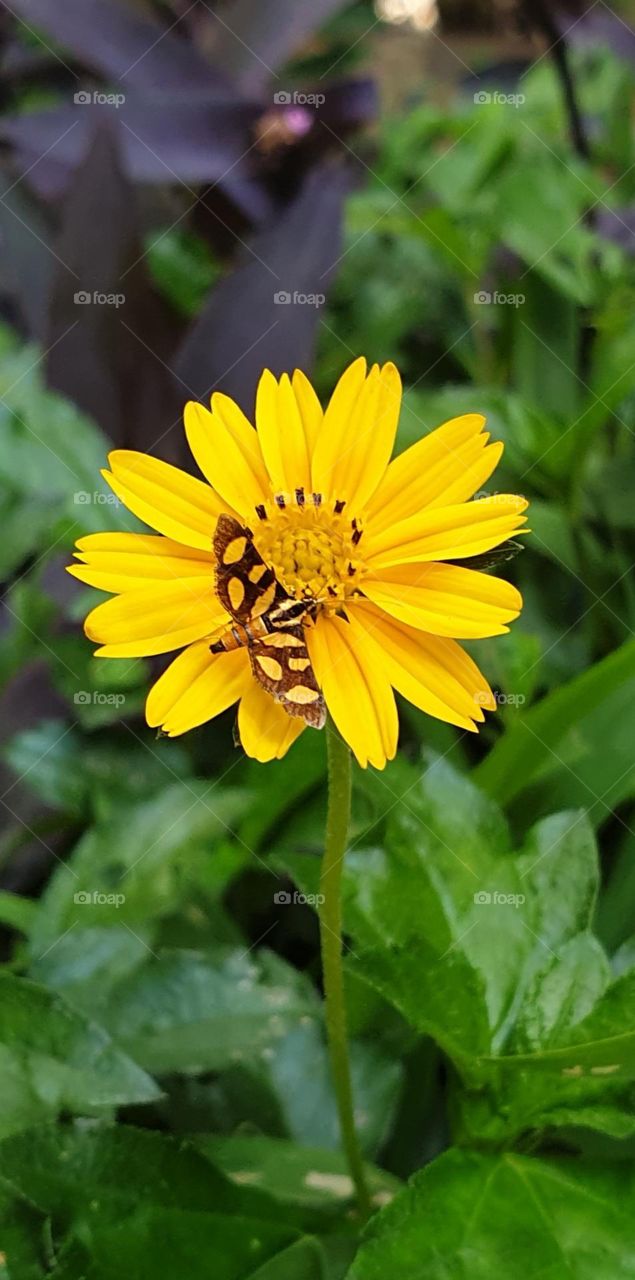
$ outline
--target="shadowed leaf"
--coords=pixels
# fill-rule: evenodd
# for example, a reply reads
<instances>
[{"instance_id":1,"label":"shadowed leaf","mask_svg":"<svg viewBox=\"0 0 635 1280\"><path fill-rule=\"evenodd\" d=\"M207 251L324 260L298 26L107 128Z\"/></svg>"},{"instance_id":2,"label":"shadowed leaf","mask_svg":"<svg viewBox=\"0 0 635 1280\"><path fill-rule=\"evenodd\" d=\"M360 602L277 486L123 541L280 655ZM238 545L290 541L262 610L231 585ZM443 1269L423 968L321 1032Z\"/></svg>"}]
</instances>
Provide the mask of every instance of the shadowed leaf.
<instances>
[{"instance_id":1,"label":"shadowed leaf","mask_svg":"<svg viewBox=\"0 0 635 1280\"><path fill-rule=\"evenodd\" d=\"M179 401L170 383L166 366L172 340L170 317L149 284L136 232L133 196L121 169L115 140L109 127L101 126L68 192L57 249L59 263L53 285L49 322L47 371L50 383L91 415L115 442L147 448L164 436L178 419Z\"/></svg>"},{"instance_id":2,"label":"shadowed leaf","mask_svg":"<svg viewBox=\"0 0 635 1280\"><path fill-rule=\"evenodd\" d=\"M159 89L165 92L199 89L211 94L225 83L221 73L210 65L192 45L180 39L175 32L145 18L115 0L66 0L61 4L54 0L12 0L12 12L31 27L41 29L59 45L89 66L109 77L138 88Z\"/></svg>"},{"instance_id":3,"label":"shadowed leaf","mask_svg":"<svg viewBox=\"0 0 635 1280\"><path fill-rule=\"evenodd\" d=\"M348 166L325 163L315 168L284 212L252 241L249 251L235 271L217 286L186 338L176 363L177 374L198 398L205 399L211 389L219 389L235 398L247 411L251 411L259 374L265 366L277 374L298 367L309 372L321 306L340 253L342 208L345 197L353 186L353 172Z\"/></svg>"}]
</instances>

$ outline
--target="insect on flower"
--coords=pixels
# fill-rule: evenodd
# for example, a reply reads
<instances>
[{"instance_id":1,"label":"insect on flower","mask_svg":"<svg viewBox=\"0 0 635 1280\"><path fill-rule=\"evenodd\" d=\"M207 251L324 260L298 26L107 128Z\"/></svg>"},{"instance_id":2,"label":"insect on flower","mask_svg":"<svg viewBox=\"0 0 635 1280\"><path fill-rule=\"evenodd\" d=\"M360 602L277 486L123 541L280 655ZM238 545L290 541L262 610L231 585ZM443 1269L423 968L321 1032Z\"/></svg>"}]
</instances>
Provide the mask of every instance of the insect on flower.
<instances>
[{"instance_id":1,"label":"insect on flower","mask_svg":"<svg viewBox=\"0 0 635 1280\"><path fill-rule=\"evenodd\" d=\"M311 598L296 600L287 593L255 548L252 531L230 517L222 515L218 521L213 546L217 557L216 586L219 599L236 624L210 645L210 652L217 654L247 646L255 679L293 715L299 715L313 728L322 728L326 718L326 707L314 674L307 648L302 624L316 616L318 601Z\"/></svg>"},{"instance_id":2,"label":"insect on flower","mask_svg":"<svg viewBox=\"0 0 635 1280\"><path fill-rule=\"evenodd\" d=\"M499 461L503 445L490 442L481 414L462 415L431 432L391 461L400 409L401 383L394 364L368 368L360 357L342 374L325 412L303 373L278 378L265 370L258 385L254 428L230 397L214 393L210 410L194 402L185 407L185 431L204 482L152 457L123 449L111 453L106 478L119 499L155 533L99 533L79 539L71 572L82 581L114 596L91 611L84 630L99 646L96 656L130 658L181 650L150 691L146 708L147 722L173 737L202 724L238 701L238 734L247 753L262 761L282 756L306 727L322 727L327 709L361 765L383 766L396 752L398 729L395 690L428 714L473 732L497 703L477 666L457 641L505 633L523 604L515 586L483 570L505 563L512 535L525 523L526 499L512 494L477 496Z\"/></svg>"}]
</instances>

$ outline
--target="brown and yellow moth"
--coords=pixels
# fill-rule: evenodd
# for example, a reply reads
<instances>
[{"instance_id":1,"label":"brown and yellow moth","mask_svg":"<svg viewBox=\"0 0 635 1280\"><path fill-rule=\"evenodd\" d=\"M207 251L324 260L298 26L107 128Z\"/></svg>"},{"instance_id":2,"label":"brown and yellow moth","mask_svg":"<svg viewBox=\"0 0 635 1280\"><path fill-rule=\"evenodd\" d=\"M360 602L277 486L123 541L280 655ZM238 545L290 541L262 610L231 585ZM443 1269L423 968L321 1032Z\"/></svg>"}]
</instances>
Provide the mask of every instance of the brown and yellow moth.
<instances>
[{"instance_id":1,"label":"brown and yellow moth","mask_svg":"<svg viewBox=\"0 0 635 1280\"><path fill-rule=\"evenodd\" d=\"M242 647L247 648L255 679L292 715L302 717L312 728L323 728L326 717L326 707L315 677L306 645L305 626L315 615L315 602L291 598L256 550L251 531L230 516L220 515L212 542L216 560L216 589L220 601L234 623L210 645L211 653L227 652Z\"/></svg>"}]
</instances>

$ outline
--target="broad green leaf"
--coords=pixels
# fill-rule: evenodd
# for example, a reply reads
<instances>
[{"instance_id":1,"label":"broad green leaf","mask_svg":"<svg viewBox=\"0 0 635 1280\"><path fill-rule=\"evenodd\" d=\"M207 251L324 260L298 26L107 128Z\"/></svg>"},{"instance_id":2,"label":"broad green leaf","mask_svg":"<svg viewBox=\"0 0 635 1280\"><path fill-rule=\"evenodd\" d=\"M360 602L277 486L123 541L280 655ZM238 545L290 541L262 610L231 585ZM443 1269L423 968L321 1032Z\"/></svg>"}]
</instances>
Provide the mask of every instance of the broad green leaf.
<instances>
[{"instance_id":1,"label":"broad green leaf","mask_svg":"<svg viewBox=\"0 0 635 1280\"><path fill-rule=\"evenodd\" d=\"M214 856L214 843L225 839L244 802L244 796L218 788L215 784L194 780L170 784L146 802L126 802L84 834L66 865L58 867L41 900L41 908L31 942L33 958L37 959L66 929L124 925L139 933L139 927L176 911L178 905L194 896L196 882Z\"/></svg>"},{"instance_id":2,"label":"broad green leaf","mask_svg":"<svg viewBox=\"0 0 635 1280\"><path fill-rule=\"evenodd\" d=\"M3 578L34 552L39 556L52 547L71 547L74 534L98 529L136 527L99 475L108 449L106 438L76 407L43 385L41 353L33 346L14 347L9 341L0 354L0 426L4 443L0 460L0 505L4 533L0 563Z\"/></svg>"},{"instance_id":3,"label":"broad green leaf","mask_svg":"<svg viewBox=\"0 0 635 1280\"><path fill-rule=\"evenodd\" d=\"M303 1146L322 1146L338 1151L341 1146L341 1136L324 1028L315 1020L304 1019L289 1034L264 1053L262 1074L273 1089L283 1116L284 1130ZM358 1138L363 1152L372 1159L387 1138L397 1100L402 1074L401 1062L372 1040L354 1039L350 1046L351 1076Z\"/></svg>"},{"instance_id":4,"label":"broad green leaf","mask_svg":"<svg viewBox=\"0 0 635 1280\"><path fill-rule=\"evenodd\" d=\"M49 1217L61 1257L61 1274L70 1277L86 1274L107 1278L118 1276L125 1261L126 1273L144 1279L160 1273L171 1280L209 1277L210 1258L219 1274L228 1280L246 1280L300 1239L280 1205L258 1190L232 1184L195 1150L161 1134L119 1126L115 1128L43 1128L4 1142L0 1149L3 1185L20 1195L27 1194L33 1204Z\"/></svg>"},{"instance_id":5,"label":"broad green leaf","mask_svg":"<svg viewBox=\"0 0 635 1280\"><path fill-rule=\"evenodd\" d=\"M514 359L515 385L526 402L558 419L571 422L577 417L580 385L576 367L579 356L579 314L577 305L540 277L534 269L524 273L518 291L524 300L514 311ZM565 463L573 456L575 445L575 431L571 431L566 440Z\"/></svg>"},{"instance_id":6,"label":"broad green leaf","mask_svg":"<svg viewBox=\"0 0 635 1280\"><path fill-rule=\"evenodd\" d=\"M535 783L549 797L542 803L549 805L552 778L562 785L564 773L570 776L564 781L567 791L565 803L583 803L600 823L612 807L634 790L635 772L632 762L632 725L635 712L635 641L629 641L598 663L518 716L514 724L476 771L476 782L501 803L508 804ZM611 741L611 753L598 753L598 742Z\"/></svg>"},{"instance_id":7,"label":"broad green leaf","mask_svg":"<svg viewBox=\"0 0 635 1280\"><path fill-rule=\"evenodd\" d=\"M632 1165L593 1167L574 1159L538 1160L515 1154L491 1156L454 1150L447 1153L416 1175L409 1186L371 1224L346 1280L385 1280L385 1276L398 1275L404 1280L450 1280L450 1276L480 1280L520 1273L528 1280L628 1280L635 1275L632 1217L635 1206L635 1177Z\"/></svg>"},{"instance_id":8,"label":"broad green leaf","mask_svg":"<svg viewBox=\"0 0 635 1280\"><path fill-rule=\"evenodd\" d=\"M107 739L105 735L86 738L78 728L60 719L46 720L19 732L4 749L4 755L10 767L30 789L50 807L63 810L74 817L92 817L134 799L144 800L165 787L167 769L172 780L186 774L189 765L179 745L159 741L149 751L145 743L123 729ZM100 697L110 698L111 694L106 692L108 681L102 680ZM73 715L80 713L84 703L73 703ZM121 716L120 703L107 702ZM92 664L100 670L108 663ZM114 669L125 665L113 662ZM125 686L120 678L119 689Z\"/></svg>"},{"instance_id":9,"label":"broad green leaf","mask_svg":"<svg viewBox=\"0 0 635 1280\"><path fill-rule=\"evenodd\" d=\"M8 1134L64 1111L79 1115L92 1115L126 1104L151 1102L159 1097L159 1090L151 1078L114 1044L105 1031L70 1008L62 998L29 981L0 971L0 1075L2 1102L0 1134Z\"/></svg>"},{"instance_id":10,"label":"broad green leaf","mask_svg":"<svg viewBox=\"0 0 635 1280\"><path fill-rule=\"evenodd\" d=\"M540 1070L559 1071L564 1076L576 1079L588 1075L611 1079L619 1077L633 1079L635 1075L635 972L628 971L608 986L586 1017L568 1029L560 1046L547 1045L528 1053L519 1053L513 1057L501 1056L496 1063L501 1069L533 1067Z\"/></svg>"},{"instance_id":11,"label":"broad green leaf","mask_svg":"<svg viewBox=\"0 0 635 1280\"><path fill-rule=\"evenodd\" d=\"M197 1141L197 1146L231 1179L239 1184L262 1188L281 1202L333 1212L340 1211L354 1200L354 1189L345 1156L339 1151L295 1145L291 1142L258 1135L248 1136L237 1135L230 1137L208 1137ZM368 1164L366 1172L371 1193L378 1205L388 1202L399 1191L400 1183L394 1177Z\"/></svg>"},{"instance_id":12,"label":"broad green leaf","mask_svg":"<svg viewBox=\"0 0 635 1280\"><path fill-rule=\"evenodd\" d=\"M0 922L24 934L28 934L32 925L35 913L37 909L35 904L32 900L10 892L0 891Z\"/></svg>"},{"instance_id":13,"label":"broad green leaf","mask_svg":"<svg viewBox=\"0 0 635 1280\"><path fill-rule=\"evenodd\" d=\"M4 1186L0 1175L0 1280L14 1280L15 1276L26 1280L43 1280L44 1276L50 1274L46 1263L50 1255L50 1242L48 1238L48 1224L44 1215L35 1208L26 1196L22 1196L13 1189Z\"/></svg>"},{"instance_id":14,"label":"broad green leaf","mask_svg":"<svg viewBox=\"0 0 635 1280\"><path fill-rule=\"evenodd\" d=\"M166 952L157 958L149 957L145 964L123 980L112 990L110 1008L101 1014L115 1037L147 1070L162 1074L177 1071L196 1074L211 1070L221 1070L235 1063L259 1060L300 1021L319 1017L319 1004L308 980L270 951L248 954L243 949L210 956L191 952Z\"/></svg>"}]
</instances>

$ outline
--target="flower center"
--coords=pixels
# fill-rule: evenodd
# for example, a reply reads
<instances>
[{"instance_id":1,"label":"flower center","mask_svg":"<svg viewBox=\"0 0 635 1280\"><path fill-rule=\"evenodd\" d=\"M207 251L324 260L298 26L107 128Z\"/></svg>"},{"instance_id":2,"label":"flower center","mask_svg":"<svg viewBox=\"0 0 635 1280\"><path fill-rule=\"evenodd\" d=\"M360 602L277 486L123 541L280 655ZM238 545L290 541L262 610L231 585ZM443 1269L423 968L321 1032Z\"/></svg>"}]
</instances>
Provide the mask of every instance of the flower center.
<instances>
[{"instance_id":1,"label":"flower center","mask_svg":"<svg viewBox=\"0 0 635 1280\"><path fill-rule=\"evenodd\" d=\"M306 495L300 489L292 500L286 495L277 495L273 504L258 508L259 523L253 534L256 548L290 596L326 604L343 600L357 588L361 562L357 554L357 546L362 535L358 522L345 517L343 503L337 503L335 509L324 506L320 494Z\"/></svg>"}]
</instances>

